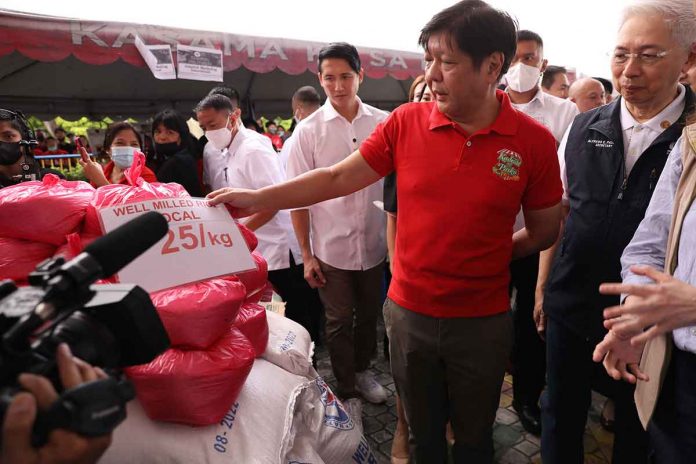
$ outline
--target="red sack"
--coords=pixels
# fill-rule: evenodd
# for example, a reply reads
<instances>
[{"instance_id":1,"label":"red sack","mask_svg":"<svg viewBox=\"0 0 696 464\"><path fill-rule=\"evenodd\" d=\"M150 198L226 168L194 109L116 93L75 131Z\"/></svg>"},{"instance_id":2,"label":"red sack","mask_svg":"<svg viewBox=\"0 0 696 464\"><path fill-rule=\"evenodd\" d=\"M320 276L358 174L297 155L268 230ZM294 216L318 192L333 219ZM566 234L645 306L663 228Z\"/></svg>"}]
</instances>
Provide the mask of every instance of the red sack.
<instances>
[{"instance_id":1,"label":"red sack","mask_svg":"<svg viewBox=\"0 0 696 464\"><path fill-rule=\"evenodd\" d=\"M258 245L258 240L254 232L244 225L237 220L235 214L234 215L235 208L226 203L223 203L231 217L236 219L235 221L238 225L244 239L248 246L250 251L255 251Z\"/></svg>"},{"instance_id":2,"label":"red sack","mask_svg":"<svg viewBox=\"0 0 696 464\"><path fill-rule=\"evenodd\" d=\"M35 270L36 266L43 261L51 257L56 250L55 246L50 244L9 238L4 238L0 237L0 279L10 279L21 282L25 282L29 273Z\"/></svg>"},{"instance_id":3,"label":"red sack","mask_svg":"<svg viewBox=\"0 0 696 464\"><path fill-rule=\"evenodd\" d=\"M54 256L62 256L67 261L74 258L82 252L84 248L99 237L95 235L86 235L88 234L81 235L77 233L66 235L66 243L60 246L55 252Z\"/></svg>"},{"instance_id":4,"label":"red sack","mask_svg":"<svg viewBox=\"0 0 696 464\"><path fill-rule=\"evenodd\" d=\"M266 314L266 310L261 306L257 304L252 304L246 303L241 308L233 325L238 328L249 340L253 346L257 357L261 356L264 352L268 344L269 332Z\"/></svg>"},{"instance_id":5,"label":"red sack","mask_svg":"<svg viewBox=\"0 0 696 464\"><path fill-rule=\"evenodd\" d=\"M64 244L66 235L77 232L85 216L86 210L95 193L95 189L87 183L79 181L66 181L53 174L47 174L42 181L25 182L0 189L0 236L51 244L57 246Z\"/></svg>"},{"instance_id":6,"label":"red sack","mask_svg":"<svg viewBox=\"0 0 696 464\"><path fill-rule=\"evenodd\" d=\"M257 248L258 244L258 240L254 232L241 223L237 223L244 239L248 246L249 250L253 252Z\"/></svg>"},{"instance_id":7,"label":"red sack","mask_svg":"<svg viewBox=\"0 0 696 464\"><path fill-rule=\"evenodd\" d=\"M150 295L169 336L172 346L181 346L199 349L208 347L217 341L228 329L235 319L245 298L246 291L244 286L241 282L221 279L212 279L207 281L193 283L155 292Z\"/></svg>"},{"instance_id":8,"label":"red sack","mask_svg":"<svg viewBox=\"0 0 696 464\"><path fill-rule=\"evenodd\" d=\"M123 171L129 185L119 184L110 184L97 189L93 199L87 208L83 233L90 235L103 235L100 223L98 209L105 207L120 205L155 199L190 197L187 191L181 185L174 183L149 183L143 180L140 176L144 162L144 155L136 152L132 167Z\"/></svg>"},{"instance_id":9,"label":"red sack","mask_svg":"<svg viewBox=\"0 0 696 464\"><path fill-rule=\"evenodd\" d=\"M268 268L267 263L263 257L257 252L253 252L252 256L257 266L257 270L246 271L233 275L245 285L247 292L247 302L256 303L260 300L267 282L268 276Z\"/></svg>"},{"instance_id":10,"label":"red sack","mask_svg":"<svg viewBox=\"0 0 696 464\"><path fill-rule=\"evenodd\" d=\"M254 359L254 350L249 341L237 328L229 327L227 333L212 346L204 350L190 351L173 348L166 351L149 364L126 368L125 372L134 384L139 400L150 419L200 426L218 423L236 400L253 365Z\"/></svg>"}]
</instances>

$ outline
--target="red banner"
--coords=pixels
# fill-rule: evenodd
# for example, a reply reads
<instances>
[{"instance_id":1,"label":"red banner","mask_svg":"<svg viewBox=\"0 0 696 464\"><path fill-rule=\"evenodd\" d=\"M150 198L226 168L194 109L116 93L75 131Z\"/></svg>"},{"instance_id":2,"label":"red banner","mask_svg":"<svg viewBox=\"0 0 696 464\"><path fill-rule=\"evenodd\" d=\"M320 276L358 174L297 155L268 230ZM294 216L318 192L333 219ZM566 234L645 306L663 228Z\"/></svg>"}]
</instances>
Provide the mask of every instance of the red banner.
<instances>
[{"instance_id":1,"label":"red banner","mask_svg":"<svg viewBox=\"0 0 696 464\"><path fill-rule=\"evenodd\" d=\"M60 61L71 55L88 64L97 65L110 64L120 59L132 65L142 67L145 63L134 44L137 35L147 44L170 44L174 53L178 44L222 50L224 71L233 71L242 66L254 72L265 73L278 69L290 75L300 74L308 70L315 71L318 51L327 44L274 38L267 38L124 23L87 21L49 17L0 11L0 57L16 51L29 58L44 62ZM414 78L423 72L423 59L421 54L416 53L381 49L359 48L363 67L367 76L371 78L381 78L388 75L399 80Z\"/></svg>"}]
</instances>

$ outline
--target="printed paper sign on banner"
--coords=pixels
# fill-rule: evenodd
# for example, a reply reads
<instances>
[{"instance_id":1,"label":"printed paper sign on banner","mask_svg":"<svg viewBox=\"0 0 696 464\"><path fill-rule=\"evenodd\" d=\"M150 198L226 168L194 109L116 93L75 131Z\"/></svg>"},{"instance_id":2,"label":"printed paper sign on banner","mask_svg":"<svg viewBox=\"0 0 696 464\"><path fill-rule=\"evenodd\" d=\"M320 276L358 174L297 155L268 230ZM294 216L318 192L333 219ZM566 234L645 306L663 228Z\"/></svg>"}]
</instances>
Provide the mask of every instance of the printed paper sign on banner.
<instances>
[{"instance_id":1,"label":"printed paper sign on banner","mask_svg":"<svg viewBox=\"0 0 696 464\"><path fill-rule=\"evenodd\" d=\"M174 67L171 49L170 45L145 45L140 37L136 35L135 45L151 71L156 78L162 80L176 79L176 75Z\"/></svg>"},{"instance_id":2,"label":"printed paper sign on banner","mask_svg":"<svg viewBox=\"0 0 696 464\"><path fill-rule=\"evenodd\" d=\"M120 282L137 284L150 292L223 275L255 269L256 265L240 231L223 205L210 206L206 199L194 198L177 198L171 199L150 200L141 202L103 208L99 211L105 234L144 213L151 211L156 211L164 215L169 223L168 235L121 270L118 274Z\"/></svg>"},{"instance_id":3,"label":"printed paper sign on banner","mask_svg":"<svg viewBox=\"0 0 696 464\"><path fill-rule=\"evenodd\" d=\"M177 60L178 78L205 81L223 81L223 58L221 50L188 46L177 44Z\"/></svg>"}]
</instances>

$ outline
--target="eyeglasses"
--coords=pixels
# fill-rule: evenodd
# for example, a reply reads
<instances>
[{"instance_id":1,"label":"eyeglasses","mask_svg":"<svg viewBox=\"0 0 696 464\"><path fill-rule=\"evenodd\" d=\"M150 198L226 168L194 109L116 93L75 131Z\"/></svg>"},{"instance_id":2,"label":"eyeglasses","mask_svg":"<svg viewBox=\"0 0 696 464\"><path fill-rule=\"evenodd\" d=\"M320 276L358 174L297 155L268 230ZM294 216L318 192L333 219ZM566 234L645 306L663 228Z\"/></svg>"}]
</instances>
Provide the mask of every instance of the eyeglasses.
<instances>
[{"instance_id":1,"label":"eyeglasses","mask_svg":"<svg viewBox=\"0 0 696 464\"><path fill-rule=\"evenodd\" d=\"M665 57L669 53L669 49L664 51L656 52L650 52L630 53L619 51L613 52L611 55L611 62L618 65L625 64L632 58L636 59L640 64L651 65L655 64Z\"/></svg>"}]
</instances>

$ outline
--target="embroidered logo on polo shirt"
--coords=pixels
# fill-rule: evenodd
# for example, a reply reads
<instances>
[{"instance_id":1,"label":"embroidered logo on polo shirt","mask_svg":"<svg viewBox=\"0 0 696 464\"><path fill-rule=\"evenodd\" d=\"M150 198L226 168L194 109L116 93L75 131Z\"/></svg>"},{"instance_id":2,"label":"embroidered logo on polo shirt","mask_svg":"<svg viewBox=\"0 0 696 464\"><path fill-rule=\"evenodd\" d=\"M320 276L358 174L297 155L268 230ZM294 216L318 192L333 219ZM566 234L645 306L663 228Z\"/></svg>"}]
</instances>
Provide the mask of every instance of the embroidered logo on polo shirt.
<instances>
[{"instance_id":1,"label":"embroidered logo on polo shirt","mask_svg":"<svg viewBox=\"0 0 696 464\"><path fill-rule=\"evenodd\" d=\"M498 156L496 165L491 169L495 174L504 180L508 180L519 181L519 170L522 164L522 157L517 153L507 149L502 149L497 152L499 156Z\"/></svg>"},{"instance_id":2,"label":"embroidered logo on polo shirt","mask_svg":"<svg viewBox=\"0 0 696 464\"><path fill-rule=\"evenodd\" d=\"M587 141L588 144L592 144L597 148L613 148L614 144L615 143L611 140L589 139Z\"/></svg>"}]
</instances>

